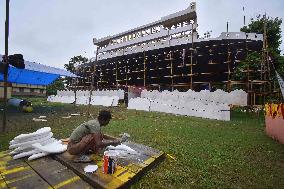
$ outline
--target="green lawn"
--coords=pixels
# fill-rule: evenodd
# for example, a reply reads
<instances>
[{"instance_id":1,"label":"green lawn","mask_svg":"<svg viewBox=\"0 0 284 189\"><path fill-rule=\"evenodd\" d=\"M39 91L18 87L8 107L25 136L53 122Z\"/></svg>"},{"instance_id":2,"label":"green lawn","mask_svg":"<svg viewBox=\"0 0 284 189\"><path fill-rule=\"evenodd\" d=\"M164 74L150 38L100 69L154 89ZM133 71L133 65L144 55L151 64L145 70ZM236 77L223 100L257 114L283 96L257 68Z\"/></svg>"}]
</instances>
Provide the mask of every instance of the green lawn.
<instances>
[{"instance_id":1,"label":"green lawn","mask_svg":"<svg viewBox=\"0 0 284 189\"><path fill-rule=\"evenodd\" d=\"M113 112L113 119L110 123L104 130L105 133L117 136L121 133L126 132L130 134L133 141L156 148L176 158L174 159L168 158L157 167L149 172L132 187L134 188L284 188L284 145L281 145L267 136L264 131L264 120L263 116L235 111L232 114L232 121L228 122L197 118L171 115L170 114L136 111L131 111L121 107L109 109ZM6 150L8 147L8 143L12 138L21 133L33 131L41 127L50 126L56 138L67 138L76 126L89 118L86 116L87 107L81 106L65 105L57 103L48 103L41 99L32 99L34 106L34 113L23 113L10 107L8 115L8 132L4 134L0 134L0 150ZM41 115L46 115L48 122L35 122L31 120ZM72 117L68 119L61 118L72 113L80 113L85 115ZM91 112L95 117L101 108L91 107Z\"/></svg>"}]
</instances>

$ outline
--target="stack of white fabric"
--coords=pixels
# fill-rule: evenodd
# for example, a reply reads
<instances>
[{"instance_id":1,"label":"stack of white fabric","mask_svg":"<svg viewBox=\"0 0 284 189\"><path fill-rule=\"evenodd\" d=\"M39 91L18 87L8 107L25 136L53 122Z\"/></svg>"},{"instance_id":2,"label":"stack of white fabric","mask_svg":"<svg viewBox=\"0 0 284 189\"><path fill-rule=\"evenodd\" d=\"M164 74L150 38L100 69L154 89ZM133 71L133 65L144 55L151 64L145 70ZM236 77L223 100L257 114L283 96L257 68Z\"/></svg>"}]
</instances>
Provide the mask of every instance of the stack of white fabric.
<instances>
[{"instance_id":1,"label":"stack of white fabric","mask_svg":"<svg viewBox=\"0 0 284 189\"><path fill-rule=\"evenodd\" d=\"M46 156L50 154L59 153L66 151L67 147L67 145L62 144L62 142L53 138L53 134L50 127L44 127L32 133L24 134L19 135L13 139L10 143L9 149L13 149L14 150L9 153L13 156L13 159L16 159L25 157L29 156L28 160L31 160Z\"/></svg>"}]
</instances>

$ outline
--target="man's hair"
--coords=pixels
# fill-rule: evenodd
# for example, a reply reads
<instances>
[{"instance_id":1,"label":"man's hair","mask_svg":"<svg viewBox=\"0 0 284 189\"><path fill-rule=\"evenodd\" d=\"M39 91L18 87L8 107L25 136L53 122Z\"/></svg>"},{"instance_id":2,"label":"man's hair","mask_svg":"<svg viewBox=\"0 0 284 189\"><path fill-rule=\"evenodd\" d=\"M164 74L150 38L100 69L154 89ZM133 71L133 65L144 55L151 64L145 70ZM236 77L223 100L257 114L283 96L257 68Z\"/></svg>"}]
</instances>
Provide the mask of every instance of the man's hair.
<instances>
[{"instance_id":1,"label":"man's hair","mask_svg":"<svg viewBox=\"0 0 284 189\"><path fill-rule=\"evenodd\" d=\"M99 113L98 118L98 120L105 120L103 121L107 120L110 120L112 117L110 111L105 110L101 110Z\"/></svg>"}]
</instances>

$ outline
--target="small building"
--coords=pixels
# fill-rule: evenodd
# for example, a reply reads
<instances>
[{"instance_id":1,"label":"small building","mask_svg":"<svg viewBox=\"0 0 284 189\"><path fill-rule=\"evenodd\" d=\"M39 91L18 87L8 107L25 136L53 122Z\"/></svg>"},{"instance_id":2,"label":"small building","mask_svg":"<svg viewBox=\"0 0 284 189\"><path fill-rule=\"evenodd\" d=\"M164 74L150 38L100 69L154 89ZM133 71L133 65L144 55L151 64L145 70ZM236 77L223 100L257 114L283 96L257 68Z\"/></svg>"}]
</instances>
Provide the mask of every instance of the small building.
<instances>
[{"instance_id":1,"label":"small building","mask_svg":"<svg viewBox=\"0 0 284 189\"><path fill-rule=\"evenodd\" d=\"M36 85L26 84L22 84L12 83L12 92L11 92L13 96L46 96L46 86L42 85Z\"/></svg>"},{"instance_id":2,"label":"small building","mask_svg":"<svg viewBox=\"0 0 284 189\"><path fill-rule=\"evenodd\" d=\"M0 82L0 100L4 99L4 82ZM12 89L11 84L8 83L7 90L7 98L11 98Z\"/></svg>"},{"instance_id":3,"label":"small building","mask_svg":"<svg viewBox=\"0 0 284 189\"><path fill-rule=\"evenodd\" d=\"M7 97L8 99L12 97L10 96L42 96L40 97L46 96L46 86L42 85L21 84L14 83L8 83L7 92ZM3 99L4 97L4 83L2 82L0 82L0 99Z\"/></svg>"}]
</instances>

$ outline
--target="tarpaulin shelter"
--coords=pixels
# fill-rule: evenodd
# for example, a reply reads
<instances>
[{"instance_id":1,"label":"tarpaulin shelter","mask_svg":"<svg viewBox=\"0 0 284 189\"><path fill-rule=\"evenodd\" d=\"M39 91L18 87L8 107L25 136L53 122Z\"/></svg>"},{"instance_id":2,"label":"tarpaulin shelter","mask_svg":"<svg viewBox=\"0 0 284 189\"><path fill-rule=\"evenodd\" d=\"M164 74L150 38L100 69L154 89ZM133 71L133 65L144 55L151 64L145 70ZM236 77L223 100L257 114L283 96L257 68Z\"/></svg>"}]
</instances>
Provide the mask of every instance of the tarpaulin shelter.
<instances>
[{"instance_id":1,"label":"tarpaulin shelter","mask_svg":"<svg viewBox=\"0 0 284 189\"><path fill-rule=\"evenodd\" d=\"M61 76L72 77L77 77L76 75L68 71L61 69L48 66L33 62L25 61L25 69L19 69L12 66L9 66L8 73L8 82L12 83L23 84L39 85L43 85L45 86L50 84L55 80ZM3 73L0 73L0 82L4 81L4 77ZM2 64L2 57L0 54L0 64Z\"/></svg>"}]
</instances>

